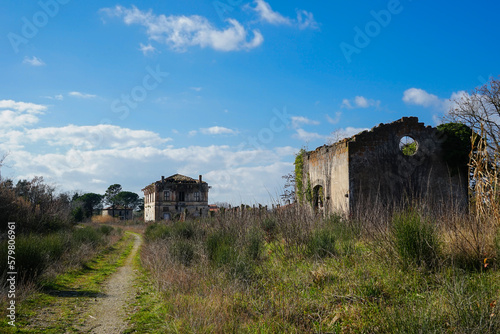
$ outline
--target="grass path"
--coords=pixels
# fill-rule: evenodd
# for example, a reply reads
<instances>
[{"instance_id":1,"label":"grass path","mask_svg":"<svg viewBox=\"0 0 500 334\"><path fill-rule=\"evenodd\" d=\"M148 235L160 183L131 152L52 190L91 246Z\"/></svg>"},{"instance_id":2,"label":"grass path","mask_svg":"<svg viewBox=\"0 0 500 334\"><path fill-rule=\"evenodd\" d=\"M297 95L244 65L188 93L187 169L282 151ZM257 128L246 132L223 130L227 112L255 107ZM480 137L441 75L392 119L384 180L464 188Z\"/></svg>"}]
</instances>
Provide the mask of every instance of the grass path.
<instances>
[{"instance_id":1,"label":"grass path","mask_svg":"<svg viewBox=\"0 0 500 334\"><path fill-rule=\"evenodd\" d=\"M136 258L142 242L142 236L135 233L126 232L122 239L102 252L95 258L86 264L83 269L66 273L29 299L23 301L17 312L16 327L8 326L5 321L0 322L0 333L123 333L127 324L126 320L129 316L126 311L129 303L136 293L134 284L135 274L133 263Z\"/></svg>"},{"instance_id":2,"label":"grass path","mask_svg":"<svg viewBox=\"0 0 500 334\"><path fill-rule=\"evenodd\" d=\"M83 325L82 331L99 334L106 334L123 333L127 327L127 315L126 311L127 307L133 300L136 293L133 283L136 277L136 272L133 266L133 261L142 243L142 236L134 234L135 239L133 248L124 263L106 282L103 289L104 294L96 297L96 304L91 306Z\"/></svg>"}]
</instances>

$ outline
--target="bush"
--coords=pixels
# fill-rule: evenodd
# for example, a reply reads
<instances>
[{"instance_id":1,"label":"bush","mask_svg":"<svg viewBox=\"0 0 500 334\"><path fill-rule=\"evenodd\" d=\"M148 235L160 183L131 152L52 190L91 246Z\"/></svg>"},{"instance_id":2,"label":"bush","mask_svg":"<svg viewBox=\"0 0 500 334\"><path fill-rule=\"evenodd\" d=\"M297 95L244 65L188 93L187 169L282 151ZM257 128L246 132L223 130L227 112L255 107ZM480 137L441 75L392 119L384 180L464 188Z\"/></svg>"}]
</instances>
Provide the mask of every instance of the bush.
<instances>
[{"instance_id":1,"label":"bush","mask_svg":"<svg viewBox=\"0 0 500 334\"><path fill-rule=\"evenodd\" d=\"M253 229L249 232L248 239L246 246L246 254L249 259L254 261L260 259L260 257L264 249L264 240L261 232L257 229Z\"/></svg>"},{"instance_id":2,"label":"bush","mask_svg":"<svg viewBox=\"0 0 500 334\"><path fill-rule=\"evenodd\" d=\"M83 228L78 228L74 230L72 237L73 240L77 245L85 243L90 244L97 246L101 245L104 241L103 236L98 230L88 226L87 226Z\"/></svg>"},{"instance_id":3,"label":"bush","mask_svg":"<svg viewBox=\"0 0 500 334\"><path fill-rule=\"evenodd\" d=\"M423 221L421 217L415 212L406 212L408 213L396 214L393 218L393 226L392 230L395 248L402 261L403 266L406 267L411 264L419 266L424 266L431 268L437 265L439 250L439 242L436 229L431 223Z\"/></svg>"},{"instance_id":4,"label":"bush","mask_svg":"<svg viewBox=\"0 0 500 334\"><path fill-rule=\"evenodd\" d=\"M275 238L277 230L277 226L276 219L274 218L270 218L268 217L263 220L261 224L261 228L263 229L267 236L268 241L272 241Z\"/></svg>"},{"instance_id":5,"label":"bush","mask_svg":"<svg viewBox=\"0 0 500 334\"><path fill-rule=\"evenodd\" d=\"M107 225L103 225L99 227L99 232L107 236L111 234L111 232L115 229L111 226Z\"/></svg>"},{"instance_id":6,"label":"bush","mask_svg":"<svg viewBox=\"0 0 500 334\"><path fill-rule=\"evenodd\" d=\"M171 242L170 248L170 252L172 256L177 262L181 263L186 266L189 266L195 258L195 254L193 245L189 241L180 239L181 240L175 240Z\"/></svg>"},{"instance_id":7,"label":"bush","mask_svg":"<svg viewBox=\"0 0 500 334\"><path fill-rule=\"evenodd\" d=\"M209 235L206 241L206 246L208 257L212 264L216 266L220 266L231 263L231 262L235 263L238 257L238 253L234 247L235 239L231 234L222 231L218 231L211 235Z\"/></svg>"},{"instance_id":8,"label":"bush","mask_svg":"<svg viewBox=\"0 0 500 334\"><path fill-rule=\"evenodd\" d=\"M336 237L334 232L327 228L322 228L324 229L317 230L313 232L306 245L307 249L307 254L311 256L317 256L321 258L332 256L336 253L335 246Z\"/></svg>"},{"instance_id":9,"label":"bush","mask_svg":"<svg viewBox=\"0 0 500 334\"><path fill-rule=\"evenodd\" d=\"M153 241L161 239L165 239L169 238L172 234L172 230L171 227L164 224L159 223L155 223L149 226L148 226L145 232L145 237L146 241Z\"/></svg>"},{"instance_id":10,"label":"bush","mask_svg":"<svg viewBox=\"0 0 500 334\"><path fill-rule=\"evenodd\" d=\"M182 238L187 239L189 239L194 238L195 234L195 228L194 223L190 221L188 222L179 222L181 221L174 223L173 228L175 235Z\"/></svg>"},{"instance_id":11,"label":"bush","mask_svg":"<svg viewBox=\"0 0 500 334\"><path fill-rule=\"evenodd\" d=\"M66 239L62 233L43 236L37 235L20 235L16 238L15 249L15 267L22 281L31 281L36 282L48 266L60 259L67 249ZM6 240L0 243L1 250L0 251L2 258L7 259L7 253L8 249ZM0 271L4 274L9 271L7 267L7 260L0 263Z\"/></svg>"}]
</instances>

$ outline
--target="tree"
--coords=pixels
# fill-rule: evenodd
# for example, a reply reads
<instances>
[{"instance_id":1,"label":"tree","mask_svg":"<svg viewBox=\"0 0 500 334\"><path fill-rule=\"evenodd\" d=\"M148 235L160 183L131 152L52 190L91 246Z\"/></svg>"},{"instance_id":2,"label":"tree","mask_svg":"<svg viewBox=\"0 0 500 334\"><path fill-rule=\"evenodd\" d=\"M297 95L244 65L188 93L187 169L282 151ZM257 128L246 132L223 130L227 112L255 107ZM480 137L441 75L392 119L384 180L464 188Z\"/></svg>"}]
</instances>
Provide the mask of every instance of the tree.
<instances>
[{"instance_id":1,"label":"tree","mask_svg":"<svg viewBox=\"0 0 500 334\"><path fill-rule=\"evenodd\" d=\"M291 203L295 201L295 174L296 173L292 172L288 174L281 177L286 180L284 187L284 193L280 195L281 199L286 203L289 201Z\"/></svg>"},{"instance_id":2,"label":"tree","mask_svg":"<svg viewBox=\"0 0 500 334\"><path fill-rule=\"evenodd\" d=\"M451 170L453 174L468 167L469 159L469 155L472 149L472 129L467 125L459 123L445 123L438 126L437 129L444 134L445 139L442 146L443 150L444 158Z\"/></svg>"},{"instance_id":3,"label":"tree","mask_svg":"<svg viewBox=\"0 0 500 334\"><path fill-rule=\"evenodd\" d=\"M117 196L122 190L122 188L120 184L114 184L109 186L104 195L104 200L107 204L111 206L112 210L112 215L114 218L114 211L119 204L119 198L117 198Z\"/></svg>"},{"instance_id":4,"label":"tree","mask_svg":"<svg viewBox=\"0 0 500 334\"><path fill-rule=\"evenodd\" d=\"M139 202L139 196L135 193L127 191L122 191L116 195L116 200L118 204L127 208L134 209L138 206Z\"/></svg>"},{"instance_id":5,"label":"tree","mask_svg":"<svg viewBox=\"0 0 500 334\"><path fill-rule=\"evenodd\" d=\"M99 194L93 193L87 193L83 195L76 198L76 201L82 202L83 210L87 218L92 216L94 210L99 208L102 207L102 201L104 196Z\"/></svg>"},{"instance_id":6,"label":"tree","mask_svg":"<svg viewBox=\"0 0 500 334\"><path fill-rule=\"evenodd\" d=\"M475 89L469 93L465 93L452 100L452 104L446 118L452 122L456 122L464 124L470 127L474 132L483 136L490 152L491 153L498 155L500 151L500 79L491 78L489 82Z\"/></svg>"}]
</instances>

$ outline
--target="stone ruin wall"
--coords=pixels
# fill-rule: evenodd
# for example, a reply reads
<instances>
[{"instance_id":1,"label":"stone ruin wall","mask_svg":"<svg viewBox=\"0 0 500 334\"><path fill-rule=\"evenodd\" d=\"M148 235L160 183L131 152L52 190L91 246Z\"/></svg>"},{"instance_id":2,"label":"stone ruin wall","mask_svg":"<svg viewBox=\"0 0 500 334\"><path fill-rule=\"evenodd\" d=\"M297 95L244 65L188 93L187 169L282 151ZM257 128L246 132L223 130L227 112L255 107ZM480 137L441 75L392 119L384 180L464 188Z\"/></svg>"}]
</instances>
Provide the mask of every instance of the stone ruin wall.
<instances>
[{"instance_id":1,"label":"stone ruin wall","mask_svg":"<svg viewBox=\"0 0 500 334\"><path fill-rule=\"evenodd\" d=\"M420 123L416 117L405 117L400 120L387 124L381 124L374 128L329 146L322 146L313 151L304 153L304 190L307 185L307 177L309 176L312 188L322 186L325 193L324 212L341 211L352 214L356 209L377 205L397 205L413 199L423 199L426 203L439 206L452 204L462 208L467 206L467 170L451 175L448 167L442 157L441 145L445 139L437 129ZM402 136L411 136L418 144L417 152L410 156L404 155L399 146Z\"/></svg>"}]
</instances>

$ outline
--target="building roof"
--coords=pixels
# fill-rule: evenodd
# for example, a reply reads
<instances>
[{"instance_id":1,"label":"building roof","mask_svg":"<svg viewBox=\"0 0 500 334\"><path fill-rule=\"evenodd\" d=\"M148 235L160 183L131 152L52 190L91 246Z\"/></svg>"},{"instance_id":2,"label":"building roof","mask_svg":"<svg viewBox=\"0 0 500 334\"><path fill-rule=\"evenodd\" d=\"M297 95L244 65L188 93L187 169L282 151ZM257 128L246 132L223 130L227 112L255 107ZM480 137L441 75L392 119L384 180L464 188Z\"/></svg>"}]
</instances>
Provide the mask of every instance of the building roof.
<instances>
[{"instance_id":1,"label":"building roof","mask_svg":"<svg viewBox=\"0 0 500 334\"><path fill-rule=\"evenodd\" d=\"M194 179L190 177L183 175L179 174L175 174L165 178L166 183L167 182L172 183L199 183L199 179ZM207 183L203 181L202 181L202 183ZM161 181L162 180L158 181L161 182Z\"/></svg>"},{"instance_id":2,"label":"building roof","mask_svg":"<svg viewBox=\"0 0 500 334\"><path fill-rule=\"evenodd\" d=\"M162 179L154 182L151 184L145 187L142 191L150 190L154 189L155 185L161 185L163 180L164 183L177 184L200 184L200 179L194 179L190 177L183 175L179 174L175 174L166 178L162 177ZM201 184L206 184L208 183L202 180Z\"/></svg>"}]
</instances>

